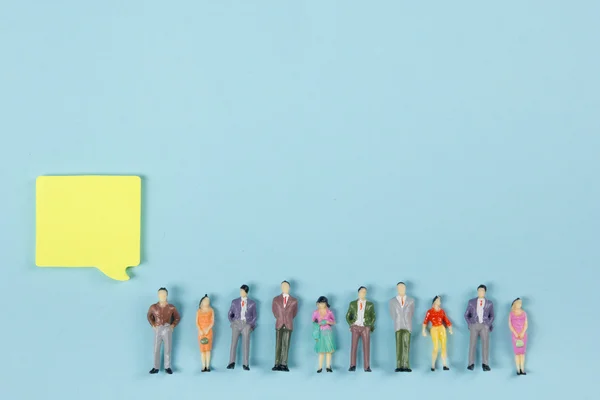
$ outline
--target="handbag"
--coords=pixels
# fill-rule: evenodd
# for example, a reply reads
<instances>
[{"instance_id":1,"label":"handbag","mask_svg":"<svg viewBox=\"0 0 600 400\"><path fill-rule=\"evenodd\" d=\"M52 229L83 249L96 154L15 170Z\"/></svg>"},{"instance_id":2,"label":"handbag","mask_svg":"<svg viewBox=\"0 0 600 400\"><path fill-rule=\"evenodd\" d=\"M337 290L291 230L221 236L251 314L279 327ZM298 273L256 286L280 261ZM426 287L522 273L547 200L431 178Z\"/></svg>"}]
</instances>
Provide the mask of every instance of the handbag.
<instances>
[{"instance_id":1,"label":"handbag","mask_svg":"<svg viewBox=\"0 0 600 400\"><path fill-rule=\"evenodd\" d=\"M208 344L209 343L209 339L206 337L204 337L200 339L200 343L204 345Z\"/></svg>"},{"instance_id":2,"label":"handbag","mask_svg":"<svg viewBox=\"0 0 600 400\"><path fill-rule=\"evenodd\" d=\"M517 339L515 345L518 348L524 347L524 341L520 339Z\"/></svg>"}]
</instances>

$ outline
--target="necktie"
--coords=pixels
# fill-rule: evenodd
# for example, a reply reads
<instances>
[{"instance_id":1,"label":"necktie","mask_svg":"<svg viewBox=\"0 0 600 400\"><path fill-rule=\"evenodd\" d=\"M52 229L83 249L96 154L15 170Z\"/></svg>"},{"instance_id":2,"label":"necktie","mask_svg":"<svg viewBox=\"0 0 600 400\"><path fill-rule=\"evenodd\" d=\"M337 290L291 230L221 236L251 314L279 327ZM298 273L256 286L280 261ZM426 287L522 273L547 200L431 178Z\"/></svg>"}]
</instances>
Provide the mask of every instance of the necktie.
<instances>
[{"instance_id":1,"label":"necktie","mask_svg":"<svg viewBox=\"0 0 600 400\"><path fill-rule=\"evenodd\" d=\"M287 297L284 297L284 306L286 306L287 302Z\"/></svg>"},{"instance_id":2,"label":"necktie","mask_svg":"<svg viewBox=\"0 0 600 400\"><path fill-rule=\"evenodd\" d=\"M360 310L364 309L363 308L363 304L364 303L360 302Z\"/></svg>"},{"instance_id":3,"label":"necktie","mask_svg":"<svg viewBox=\"0 0 600 400\"><path fill-rule=\"evenodd\" d=\"M484 301L480 300L480 306L483 306L483 302Z\"/></svg>"},{"instance_id":4,"label":"necktie","mask_svg":"<svg viewBox=\"0 0 600 400\"><path fill-rule=\"evenodd\" d=\"M241 305L243 308L245 306L245 302L246 301L242 300Z\"/></svg>"},{"instance_id":5,"label":"necktie","mask_svg":"<svg viewBox=\"0 0 600 400\"><path fill-rule=\"evenodd\" d=\"M404 298L402 298L401 303L403 307L404 305Z\"/></svg>"}]
</instances>

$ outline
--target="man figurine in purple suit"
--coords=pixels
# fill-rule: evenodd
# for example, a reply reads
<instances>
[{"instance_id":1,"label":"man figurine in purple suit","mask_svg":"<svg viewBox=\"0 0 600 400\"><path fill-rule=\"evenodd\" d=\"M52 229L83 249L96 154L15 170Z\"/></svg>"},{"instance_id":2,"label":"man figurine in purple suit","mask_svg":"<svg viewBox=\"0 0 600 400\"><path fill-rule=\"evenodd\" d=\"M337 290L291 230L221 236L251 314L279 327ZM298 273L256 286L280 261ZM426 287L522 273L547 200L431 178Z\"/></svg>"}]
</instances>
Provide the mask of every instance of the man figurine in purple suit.
<instances>
[{"instance_id":1,"label":"man figurine in purple suit","mask_svg":"<svg viewBox=\"0 0 600 400\"><path fill-rule=\"evenodd\" d=\"M482 365L483 371L490 371L489 362L489 342L490 333L493 329L494 314L494 310L492 301L486 298L487 287L482 284L477 289L478 297L470 300L464 316L469 328L470 333L469 354L469 363L467 369L474 370L475 356L478 337L481 337L482 347Z\"/></svg>"},{"instance_id":2,"label":"man figurine in purple suit","mask_svg":"<svg viewBox=\"0 0 600 400\"><path fill-rule=\"evenodd\" d=\"M234 369L236 358L238 344L240 333L242 337L243 367L244 370L249 370L250 333L254 330L256 323L257 316L256 303L247 297L249 292L249 287L245 284L240 287L240 297L232 301L228 314L228 317L231 324L232 332L232 339L230 351L230 362L226 369Z\"/></svg>"}]
</instances>

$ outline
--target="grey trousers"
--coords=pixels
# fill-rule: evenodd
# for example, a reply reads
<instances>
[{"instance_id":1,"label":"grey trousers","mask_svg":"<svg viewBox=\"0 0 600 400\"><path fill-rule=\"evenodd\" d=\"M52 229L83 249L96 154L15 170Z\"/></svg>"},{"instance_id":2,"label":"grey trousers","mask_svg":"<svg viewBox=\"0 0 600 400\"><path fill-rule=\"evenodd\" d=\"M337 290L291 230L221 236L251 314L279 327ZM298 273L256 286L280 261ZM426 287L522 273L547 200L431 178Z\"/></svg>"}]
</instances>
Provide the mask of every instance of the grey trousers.
<instances>
[{"instance_id":1,"label":"grey trousers","mask_svg":"<svg viewBox=\"0 0 600 400\"><path fill-rule=\"evenodd\" d=\"M469 352L469 365L473 365L475 363L475 359L476 349L478 337L481 337L482 347L482 364L489 365L489 342L490 332L488 326L484 324L480 323L474 323L469 328L470 333Z\"/></svg>"},{"instance_id":2,"label":"grey trousers","mask_svg":"<svg viewBox=\"0 0 600 400\"><path fill-rule=\"evenodd\" d=\"M164 344L164 368L166 369L171 367L171 354L172 334L173 330L169 324L165 324L154 328L155 332L154 349L154 368L159 370L160 366L160 356L161 344L165 343Z\"/></svg>"},{"instance_id":3,"label":"grey trousers","mask_svg":"<svg viewBox=\"0 0 600 400\"><path fill-rule=\"evenodd\" d=\"M244 321L240 320L236 320L231 323L232 333L232 338L230 352L230 363L235 363L239 338L240 334L242 337L243 365L249 366L249 360L250 338L251 328L249 324Z\"/></svg>"}]
</instances>

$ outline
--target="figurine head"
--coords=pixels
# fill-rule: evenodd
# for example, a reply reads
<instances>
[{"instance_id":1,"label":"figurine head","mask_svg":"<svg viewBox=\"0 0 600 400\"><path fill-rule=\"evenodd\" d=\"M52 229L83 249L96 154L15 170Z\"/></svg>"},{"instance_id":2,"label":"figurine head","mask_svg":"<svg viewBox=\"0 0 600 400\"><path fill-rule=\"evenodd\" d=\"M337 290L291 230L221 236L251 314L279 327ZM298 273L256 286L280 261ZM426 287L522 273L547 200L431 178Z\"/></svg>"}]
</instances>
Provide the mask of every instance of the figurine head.
<instances>
[{"instance_id":1,"label":"figurine head","mask_svg":"<svg viewBox=\"0 0 600 400\"><path fill-rule=\"evenodd\" d=\"M433 298L432 305L434 307L441 307L441 297L438 295Z\"/></svg>"},{"instance_id":2,"label":"figurine head","mask_svg":"<svg viewBox=\"0 0 600 400\"><path fill-rule=\"evenodd\" d=\"M484 285L482 284L478 286L477 290L478 298L482 299L485 298L485 297L487 291L487 287Z\"/></svg>"},{"instance_id":3,"label":"figurine head","mask_svg":"<svg viewBox=\"0 0 600 400\"><path fill-rule=\"evenodd\" d=\"M284 280L281 284L281 290L283 294L289 294L290 288L290 284L288 281Z\"/></svg>"},{"instance_id":4,"label":"figurine head","mask_svg":"<svg viewBox=\"0 0 600 400\"><path fill-rule=\"evenodd\" d=\"M158 289L158 296L159 302L164 303L167 301L168 295L168 291L166 288L162 287Z\"/></svg>"},{"instance_id":5,"label":"figurine head","mask_svg":"<svg viewBox=\"0 0 600 400\"><path fill-rule=\"evenodd\" d=\"M406 294L406 284L403 282L398 282L397 287L397 292L399 296L405 296Z\"/></svg>"},{"instance_id":6,"label":"figurine head","mask_svg":"<svg viewBox=\"0 0 600 400\"><path fill-rule=\"evenodd\" d=\"M209 308L210 308L210 299L206 293L201 299L199 303L199 308L205 310Z\"/></svg>"},{"instance_id":7,"label":"figurine head","mask_svg":"<svg viewBox=\"0 0 600 400\"><path fill-rule=\"evenodd\" d=\"M240 288L240 297L247 297L247 296L249 292L249 286L245 284L243 284Z\"/></svg>"},{"instance_id":8,"label":"figurine head","mask_svg":"<svg viewBox=\"0 0 600 400\"><path fill-rule=\"evenodd\" d=\"M365 300L367 293L367 288L363 286L360 286L358 290L358 298L361 300Z\"/></svg>"},{"instance_id":9,"label":"figurine head","mask_svg":"<svg viewBox=\"0 0 600 400\"><path fill-rule=\"evenodd\" d=\"M516 298L512 303L511 305L511 309L513 310L517 310L522 309L522 301L520 298Z\"/></svg>"},{"instance_id":10,"label":"figurine head","mask_svg":"<svg viewBox=\"0 0 600 400\"><path fill-rule=\"evenodd\" d=\"M323 296L320 296L316 302L318 310L319 309L323 309L328 308L330 307L327 297Z\"/></svg>"}]
</instances>

